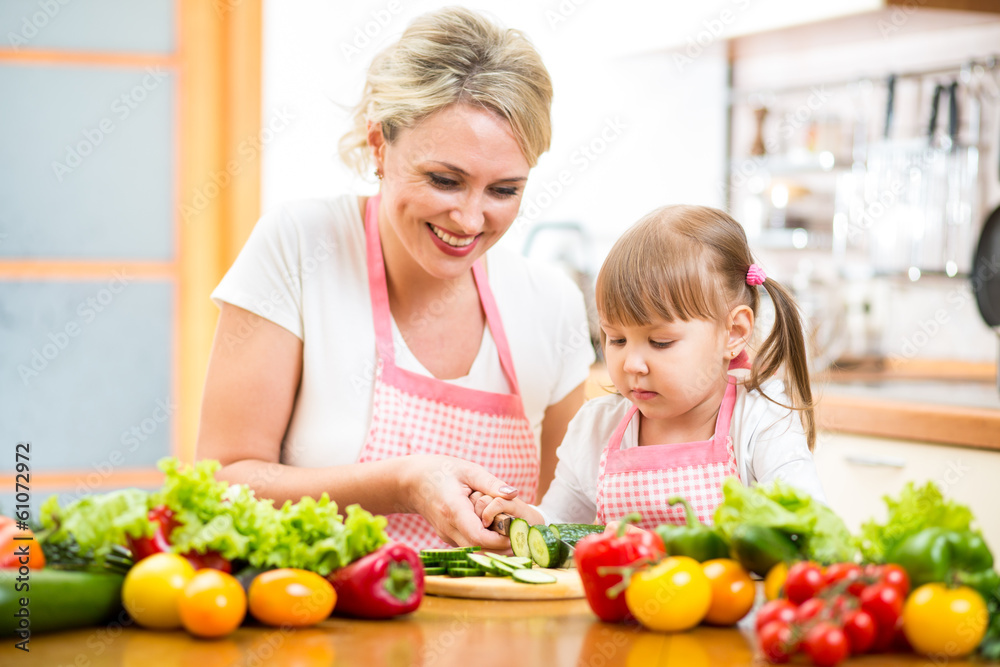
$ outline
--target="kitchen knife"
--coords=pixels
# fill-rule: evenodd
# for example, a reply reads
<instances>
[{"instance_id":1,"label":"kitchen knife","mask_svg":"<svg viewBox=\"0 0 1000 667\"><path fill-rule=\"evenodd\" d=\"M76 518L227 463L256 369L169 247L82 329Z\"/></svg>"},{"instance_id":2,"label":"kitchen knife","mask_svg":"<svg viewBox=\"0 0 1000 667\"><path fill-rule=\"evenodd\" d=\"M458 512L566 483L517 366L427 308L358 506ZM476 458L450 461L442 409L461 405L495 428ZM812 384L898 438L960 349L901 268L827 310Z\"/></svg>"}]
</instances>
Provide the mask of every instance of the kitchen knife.
<instances>
[{"instance_id":1,"label":"kitchen knife","mask_svg":"<svg viewBox=\"0 0 1000 667\"><path fill-rule=\"evenodd\" d=\"M517 517L504 513L499 513L494 519L489 528L501 535L509 537L509 530L511 521Z\"/></svg>"}]
</instances>

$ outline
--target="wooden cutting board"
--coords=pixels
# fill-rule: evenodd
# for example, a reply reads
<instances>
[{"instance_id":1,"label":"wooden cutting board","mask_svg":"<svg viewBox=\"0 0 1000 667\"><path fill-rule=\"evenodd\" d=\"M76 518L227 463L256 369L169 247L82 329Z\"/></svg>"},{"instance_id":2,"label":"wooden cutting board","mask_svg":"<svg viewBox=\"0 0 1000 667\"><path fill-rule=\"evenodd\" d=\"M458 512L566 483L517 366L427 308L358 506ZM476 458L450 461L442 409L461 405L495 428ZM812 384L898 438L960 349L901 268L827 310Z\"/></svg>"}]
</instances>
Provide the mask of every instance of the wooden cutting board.
<instances>
[{"instance_id":1,"label":"wooden cutting board","mask_svg":"<svg viewBox=\"0 0 1000 667\"><path fill-rule=\"evenodd\" d=\"M529 584L515 581L505 577L467 577L455 578L444 575L438 575L425 577L425 592L431 595L460 598L500 600L548 600L581 598L585 596L581 580L577 570L540 569L556 577L556 584Z\"/></svg>"}]
</instances>

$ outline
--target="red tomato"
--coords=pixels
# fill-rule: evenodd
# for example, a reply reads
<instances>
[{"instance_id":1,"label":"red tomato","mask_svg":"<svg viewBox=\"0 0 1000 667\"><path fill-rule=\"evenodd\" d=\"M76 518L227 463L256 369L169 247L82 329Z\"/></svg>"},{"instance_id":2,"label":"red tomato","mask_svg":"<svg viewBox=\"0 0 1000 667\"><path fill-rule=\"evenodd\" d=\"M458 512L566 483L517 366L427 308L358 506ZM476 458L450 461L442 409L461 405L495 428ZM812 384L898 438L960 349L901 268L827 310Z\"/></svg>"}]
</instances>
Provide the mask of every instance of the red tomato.
<instances>
[{"instance_id":1,"label":"red tomato","mask_svg":"<svg viewBox=\"0 0 1000 667\"><path fill-rule=\"evenodd\" d=\"M877 628L874 619L865 610L855 609L848 612L843 619L843 629L848 641L851 653L855 655L864 653L870 649L875 641Z\"/></svg>"},{"instance_id":2,"label":"red tomato","mask_svg":"<svg viewBox=\"0 0 1000 667\"><path fill-rule=\"evenodd\" d=\"M760 648L767 661L773 663L781 663L788 662L797 649L793 639L791 629L787 623L780 621L772 621L761 628L759 635Z\"/></svg>"},{"instance_id":3,"label":"red tomato","mask_svg":"<svg viewBox=\"0 0 1000 667\"><path fill-rule=\"evenodd\" d=\"M755 628L758 632L766 625L773 621L780 621L786 624L790 624L795 618L797 606L786 599L779 598L768 602L761 606L756 615Z\"/></svg>"},{"instance_id":4,"label":"red tomato","mask_svg":"<svg viewBox=\"0 0 1000 667\"><path fill-rule=\"evenodd\" d=\"M898 565L894 564L885 564L882 568L879 578L879 582L887 584L897 589L904 601L910 590L910 582L909 577L905 569Z\"/></svg>"},{"instance_id":5,"label":"red tomato","mask_svg":"<svg viewBox=\"0 0 1000 667\"><path fill-rule=\"evenodd\" d=\"M876 583L864 589L860 597L861 608L872 616L878 627L880 637L882 629L888 631L895 628L901 616L904 602L903 597L895 587L884 583Z\"/></svg>"},{"instance_id":6,"label":"red tomato","mask_svg":"<svg viewBox=\"0 0 1000 667\"><path fill-rule=\"evenodd\" d=\"M899 650L904 650L905 642L905 637L901 637L903 634L903 622L900 618L895 625L890 627L885 627L879 626L876 620L876 634L875 639L870 649L870 652L881 652Z\"/></svg>"},{"instance_id":7,"label":"red tomato","mask_svg":"<svg viewBox=\"0 0 1000 667\"><path fill-rule=\"evenodd\" d=\"M813 663L822 667L831 667L846 659L849 653L848 641L843 630L829 622L820 622L808 631L802 643L803 648Z\"/></svg>"},{"instance_id":8,"label":"red tomato","mask_svg":"<svg viewBox=\"0 0 1000 667\"><path fill-rule=\"evenodd\" d=\"M815 597L809 599L804 602L796 609L795 616L795 622L803 624L821 613L827 607L827 603L824 599Z\"/></svg>"},{"instance_id":9,"label":"red tomato","mask_svg":"<svg viewBox=\"0 0 1000 667\"><path fill-rule=\"evenodd\" d=\"M802 561L794 564L789 569L784 588L787 599L796 604L800 604L806 600L815 596L824 587L824 578L820 565L810 562Z\"/></svg>"},{"instance_id":10,"label":"red tomato","mask_svg":"<svg viewBox=\"0 0 1000 667\"><path fill-rule=\"evenodd\" d=\"M862 568L855 563L846 562L844 563L834 563L827 567L824 576L826 586L831 586L841 581L852 581L858 578L862 573Z\"/></svg>"}]
</instances>

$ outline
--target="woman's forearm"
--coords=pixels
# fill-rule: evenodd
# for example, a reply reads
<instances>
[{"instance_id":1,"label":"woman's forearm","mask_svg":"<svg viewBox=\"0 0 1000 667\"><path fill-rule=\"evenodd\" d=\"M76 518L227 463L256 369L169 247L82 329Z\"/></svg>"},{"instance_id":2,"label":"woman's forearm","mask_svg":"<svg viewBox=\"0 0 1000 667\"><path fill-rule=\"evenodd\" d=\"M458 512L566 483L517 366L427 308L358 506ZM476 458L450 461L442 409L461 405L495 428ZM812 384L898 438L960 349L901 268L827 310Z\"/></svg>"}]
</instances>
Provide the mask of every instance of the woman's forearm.
<instances>
[{"instance_id":1,"label":"woman's forearm","mask_svg":"<svg viewBox=\"0 0 1000 667\"><path fill-rule=\"evenodd\" d=\"M239 460L224 466L217 474L217 478L233 483L248 484L259 498L273 499L278 507L287 500L295 502L306 496L318 498L325 492L342 509L356 502L372 513L383 514L414 511L408 504L407 483L401 463L404 459L397 458L383 461L317 468L305 468L254 459Z\"/></svg>"}]
</instances>

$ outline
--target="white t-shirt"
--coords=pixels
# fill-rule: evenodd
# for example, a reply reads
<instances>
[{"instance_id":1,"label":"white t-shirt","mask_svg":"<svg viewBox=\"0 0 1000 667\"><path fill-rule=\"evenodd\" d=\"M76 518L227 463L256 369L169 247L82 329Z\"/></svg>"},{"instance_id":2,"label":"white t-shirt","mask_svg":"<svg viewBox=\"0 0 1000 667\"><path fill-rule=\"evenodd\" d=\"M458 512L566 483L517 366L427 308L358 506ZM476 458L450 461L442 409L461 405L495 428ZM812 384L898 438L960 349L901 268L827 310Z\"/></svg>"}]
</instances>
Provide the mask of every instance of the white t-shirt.
<instances>
[{"instance_id":1,"label":"white t-shirt","mask_svg":"<svg viewBox=\"0 0 1000 667\"><path fill-rule=\"evenodd\" d=\"M362 449L371 419L376 348L367 271L364 226L357 197L348 196L293 202L261 217L241 253L212 295L213 302L234 304L283 327L303 341L302 380L282 447L281 462L304 467L319 467L355 463ZM544 412L586 379L594 357L582 295L574 283L557 269L533 263L518 255L494 246L487 254L488 276L508 340L526 415L539 441ZM509 393L492 334L486 326L480 350L467 376L447 382L475 389L500 393ZM397 366L430 376L406 347L393 321Z\"/></svg>"},{"instance_id":2,"label":"white t-shirt","mask_svg":"<svg viewBox=\"0 0 1000 667\"><path fill-rule=\"evenodd\" d=\"M730 429L740 478L745 485L779 479L825 503L823 491L798 413L774 404L756 391L748 392L741 381L738 385ZM600 457L615 430L633 404L619 394L588 400L570 423L563 441L557 452L559 458L554 480L538 508L549 523L592 523L597 515L596 500ZM633 417L623 435L622 449L638 446L638 419ZM788 404L781 380L771 380L761 387L774 400ZM748 374L748 370L734 370L729 373L743 380Z\"/></svg>"}]
</instances>

